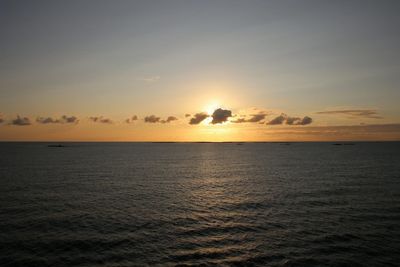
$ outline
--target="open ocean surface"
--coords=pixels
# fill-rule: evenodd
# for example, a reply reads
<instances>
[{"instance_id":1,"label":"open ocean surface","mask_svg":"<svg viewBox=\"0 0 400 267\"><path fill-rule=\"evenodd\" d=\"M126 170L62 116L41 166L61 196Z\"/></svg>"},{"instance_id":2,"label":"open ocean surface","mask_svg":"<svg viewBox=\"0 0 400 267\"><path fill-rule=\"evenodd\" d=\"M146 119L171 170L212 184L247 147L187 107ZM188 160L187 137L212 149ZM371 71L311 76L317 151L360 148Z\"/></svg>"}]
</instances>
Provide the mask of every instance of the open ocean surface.
<instances>
[{"instance_id":1,"label":"open ocean surface","mask_svg":"<svg viewBox=\"0 0 400 267\"><path fill-rule=\"evenodd\" d=\"M48 143L0 143L0 266L166 266L207 265L238 266L400 266L400 142L356 143L352 145L334 145L330 143L245 143L241 146L234 143L65 143L66 147L48 147Z\"/></svg>"}]
</instances>

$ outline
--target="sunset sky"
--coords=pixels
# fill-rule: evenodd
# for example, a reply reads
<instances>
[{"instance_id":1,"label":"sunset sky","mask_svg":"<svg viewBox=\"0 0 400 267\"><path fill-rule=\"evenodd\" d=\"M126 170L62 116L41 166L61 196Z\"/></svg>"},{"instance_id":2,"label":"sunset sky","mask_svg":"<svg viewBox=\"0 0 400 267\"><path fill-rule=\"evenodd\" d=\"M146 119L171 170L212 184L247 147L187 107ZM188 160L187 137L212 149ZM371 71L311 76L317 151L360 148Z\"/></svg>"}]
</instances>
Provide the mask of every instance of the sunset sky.
<instances>
[{"instance_id":1,"label":"sunset sky","mask_svg":"<svg viewBox=\"0 0 400 267\"><path fill-rule=\"evenodd\" d=\"M220 1L180 1L36 1L0 0L0 140L30 141L269 141L370 140L400 140L400 1L281 1Z\"/></svg>"}]
</instances>

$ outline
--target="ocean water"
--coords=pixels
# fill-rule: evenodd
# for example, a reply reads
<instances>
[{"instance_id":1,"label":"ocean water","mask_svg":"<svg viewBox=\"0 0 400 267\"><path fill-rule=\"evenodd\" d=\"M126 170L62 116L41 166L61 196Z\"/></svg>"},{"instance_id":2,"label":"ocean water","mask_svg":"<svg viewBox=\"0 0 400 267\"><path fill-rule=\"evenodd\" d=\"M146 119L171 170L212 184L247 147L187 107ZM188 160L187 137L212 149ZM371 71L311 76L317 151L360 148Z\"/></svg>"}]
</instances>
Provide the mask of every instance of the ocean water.
<instances>
[{"instance_id":1,"label":"ocean water","mask_svg":"<svg viewBox=\"0 0 400 267\"><path fill-rule=\"evenodd\" d=\"M400 266L400 142L381 143L356 143L352 145L334 145L330 143L247 143L240 145L233 143L68 143L63 147L50 147L45 143L0 143L0 266L251 266Z\"/></svg>"}]
</instances>

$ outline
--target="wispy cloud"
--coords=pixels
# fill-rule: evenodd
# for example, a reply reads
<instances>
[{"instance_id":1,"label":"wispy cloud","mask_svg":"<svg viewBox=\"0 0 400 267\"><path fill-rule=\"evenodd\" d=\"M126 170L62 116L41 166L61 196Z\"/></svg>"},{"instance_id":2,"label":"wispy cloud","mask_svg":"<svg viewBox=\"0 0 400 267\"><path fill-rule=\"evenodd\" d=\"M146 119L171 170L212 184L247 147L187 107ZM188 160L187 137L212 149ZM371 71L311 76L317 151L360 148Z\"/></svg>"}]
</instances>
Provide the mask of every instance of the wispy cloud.
<instances>
[{"instance_id":1,"label":"wispy cloud","mask_svg":"<svg viewBox=\"0 0 400 267\"><path fill-rule=\"evenodd\" d=\"M322 111L316 112L316 114L335 115L345 115L351 118L365 118L382 119L383 117L378 114L377 110L371 109L347 109L343 110L332 110Z\"/></svg>"},{"instance_id":2,"label":"wispy cloud","mask_svg":"<svg viewBox=\"0 0 400 267\"><path fill-rule=\"evenodd\" d=\"M155 75L157 76L151 76L139 78L137 78L138 81L142 81L144 82L151 83L158 82L161 78L162 77Z\"/></svg>"},{"instance_id":3,"label":"wispy cloud","mask_svg":"<svg viewBox=\"0 0 400 267\"><path fill-rule=\"evenodd\" d=\"M133 122L138 120L138 117L135 115L134 115L130 118L125 119L125 123L129 123L127 124L133 123Z\"/></svg>"},{"instance_id":4,"label":"wispy cloud","mask_svg":"<svg viewBox=\"0 0 400 267\"><path fill-rule=\"evenodd\" d=\"M12 121L8 124L11 125L22 126L26 126L31 125L31 122L29 118L27 117L20 117L18 114L17 117L18 118L11 120Z\"/></svg>"},{"instance_id":5,"label":"wispy cloud","mask_svg":"<svg viewBox=\"0 0 400 267\"><path fill-rule=\"evenodd\" d=\"M231 122L236 123L247 123L245 122L253 123L260 122L264 120L268 114L266 112L262 111L256 114L252 114L251 113L250 118L246 119L247 118L239 118L235 120L231 120Z\"/></svg>"},{"instance_id":6,"label":"wispy cloud","mask_svg":"<svg viewBox=\"0 0 400 267\"><path fill-rule=\"evenodd\" d=\"M264 134L268 136L269 139L276 140L291 140L295 141L300 140L317 140L334 141L357 140L400 140L400 124L365 124L363 125L353 125L343 126L339 125L335 126L320 126L298 127L285 127L276 129L270 128L266 128Z\"/></svg>"},{"instance_id":7,"label":"wispy cloud","mask_svg":"<svg viewBox=\"0 0 400 267\"><path fill-rule=\"evenodd\" d=\"M89 120L96 123L111 124L113 124L113 121L111 119L103 117L104 116L92 116L94 117L89 117Z\"/></svg>"},{"instance_id":8,"label":"wispy cloud","mask_svg":"<svg viewBox=\"0 0 400 267\"><path fill-rule=\"evenodd\" d=\"M162 120L159 122L164 123L170 123L170 122L178 120L179 119L174 116L167 116L169 117L165 120Z\"/></svg>"},{"instance_id":9,"label":"wispy cloud","mask_svg":"<svg viewBox=\"0 0 400 267\"><path fill-rule=\"evenodd\" d=\"M196 113L193 118L190 119L189 124L194 125L200 124L203 121L210 116L207 113L203 112L200 113Z\"/></svg>"},{"instance_id":10,"label":"wispy cloud","mask_svg":"<svg viewBox=\"0 0 400 267\"><path fill-rule=\"evenodd\" d=\"M235 120L230 121L233 123L244 123L248 122L247 119L243 118L239 118Z\"/></svg>"}]
</instances>

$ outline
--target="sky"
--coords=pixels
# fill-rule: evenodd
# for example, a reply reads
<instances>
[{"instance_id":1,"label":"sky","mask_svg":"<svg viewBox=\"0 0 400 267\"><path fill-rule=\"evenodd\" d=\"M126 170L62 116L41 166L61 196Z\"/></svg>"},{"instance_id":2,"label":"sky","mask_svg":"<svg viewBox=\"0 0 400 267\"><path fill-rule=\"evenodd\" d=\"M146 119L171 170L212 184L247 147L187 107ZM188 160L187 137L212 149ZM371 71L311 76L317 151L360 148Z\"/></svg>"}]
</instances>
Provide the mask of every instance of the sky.
<instances>
[{"instance_id":1,"label":"sky","mask_svg":"<svg viewBox=\"0 0 400 267\"><path fill-rule=\"evenodd\" d=\"M345 140L400 140L400 12L400 1L331 1L325 0L233 1L214 0L114 1L89 0L83 1L40 1L0 0L0 140L5 141L322 141Z\"/></svg>"}]
</instances>

